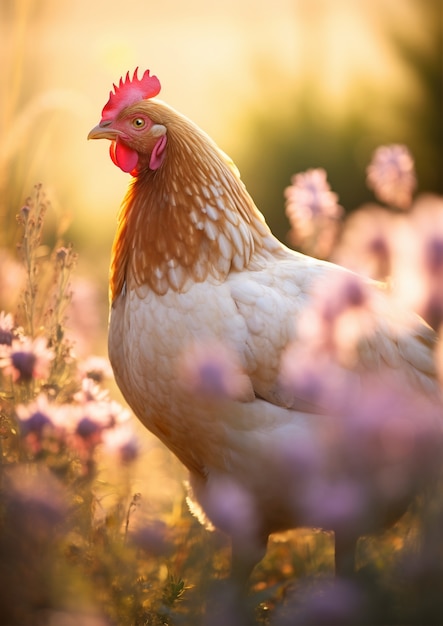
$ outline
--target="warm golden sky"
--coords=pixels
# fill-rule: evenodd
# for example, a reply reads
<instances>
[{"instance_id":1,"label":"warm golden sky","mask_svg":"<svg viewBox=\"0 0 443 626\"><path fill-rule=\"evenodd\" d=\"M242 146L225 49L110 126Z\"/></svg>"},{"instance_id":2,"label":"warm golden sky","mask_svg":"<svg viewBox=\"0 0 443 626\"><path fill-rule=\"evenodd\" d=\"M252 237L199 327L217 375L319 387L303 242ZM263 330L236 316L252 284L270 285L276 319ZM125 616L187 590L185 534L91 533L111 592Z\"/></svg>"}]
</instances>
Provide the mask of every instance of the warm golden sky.
<instances>
[{"instance_id":1,"label":"warm golden sky","mask_svg":"<svg viewBox=\"0 0 443 626\"><path fill-rule=\"evenodd\" d=\"M2 0L0 14L2 27L0 49L2 60L0 126L2 137L0 164L5 174L14 162L14 184L20 194L26 194L35 182L43 182L56 200L80 221L86 218L92 225L103 220L103 210L110 214L110 230L129 177L111 164L104 142L86 142L87 131L97 123L113 82L137 65L158 75L162 83L162 98L192 118L214 137L225 151L235 151L242 143L242 123L249 108L272 107L276 116L287 104L285 94L296 91L307 75L319 86L321 101L312 104L328 114L345 115L347 100L356 84L363 80L380 90L397 85L399 91L409 89L407 73L396 63L389 40L382 34L386 24L399 24L426 43L426 35L418 26L415 4L406 0L140 0Z\"/></svg>"}]
</instances>

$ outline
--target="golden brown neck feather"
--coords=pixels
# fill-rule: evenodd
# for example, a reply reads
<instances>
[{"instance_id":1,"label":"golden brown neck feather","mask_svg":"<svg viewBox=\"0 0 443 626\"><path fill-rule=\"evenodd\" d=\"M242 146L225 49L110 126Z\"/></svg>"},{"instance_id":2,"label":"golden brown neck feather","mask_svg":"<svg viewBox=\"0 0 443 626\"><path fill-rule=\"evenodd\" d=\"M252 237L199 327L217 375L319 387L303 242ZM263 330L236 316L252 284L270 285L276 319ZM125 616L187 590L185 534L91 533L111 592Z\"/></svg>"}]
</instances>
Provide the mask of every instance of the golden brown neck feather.
<instances>
[{"instance_id":1,"label":"golden brown neck feather","mask_svg":"<svg viewBox=\"0 0 443 626\"><path fill-rule=\"evenodd\" d=\"M146 285L160 295L171 289L184 292L194 281L202 281L210 276L217 280L223 280L231 270L240 270L247 267L253 253L261 250L263 246L274 247L276 243L233 166L209 138L191 122L162 103L151 101L146 106L153 121L164 124L168 130L167 156L158 171L144 170L132 182L122 206L117 233L114 242L111 267L111 300L120 293L126 283L128 288L139 288Z\"/></svg>"}]
</instances>

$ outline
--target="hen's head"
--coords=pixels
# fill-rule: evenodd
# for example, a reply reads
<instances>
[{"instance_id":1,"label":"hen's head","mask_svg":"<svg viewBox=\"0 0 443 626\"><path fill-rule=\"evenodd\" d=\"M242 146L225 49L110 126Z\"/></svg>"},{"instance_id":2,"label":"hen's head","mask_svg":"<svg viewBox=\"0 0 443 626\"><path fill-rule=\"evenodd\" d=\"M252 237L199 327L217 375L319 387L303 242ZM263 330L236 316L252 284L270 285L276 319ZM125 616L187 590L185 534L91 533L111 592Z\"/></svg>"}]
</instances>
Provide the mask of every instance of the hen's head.
<instances>
[{"instance_id":1,"label":"hen's head","mask_svg":"<svg viewBox=\"0 0 443 626\"><path fill-rule=\"evenodd\" d=\"M103 109L101 122L89 132L88 139L106 138L111 140L110 155L113 162L125 172L129 172L134 176L147 167L152 170L158 169L163 161L167 139L165 126L154 121L149 105L150 99L156 96L160 91L160 83L156 76L151 76L148 69L139 80L137 75L138 67L131 79L128 71L125 79L121 78L118 85L114 85L114 91L110 92L109 100Z\"/></svg>"}]
</instances>

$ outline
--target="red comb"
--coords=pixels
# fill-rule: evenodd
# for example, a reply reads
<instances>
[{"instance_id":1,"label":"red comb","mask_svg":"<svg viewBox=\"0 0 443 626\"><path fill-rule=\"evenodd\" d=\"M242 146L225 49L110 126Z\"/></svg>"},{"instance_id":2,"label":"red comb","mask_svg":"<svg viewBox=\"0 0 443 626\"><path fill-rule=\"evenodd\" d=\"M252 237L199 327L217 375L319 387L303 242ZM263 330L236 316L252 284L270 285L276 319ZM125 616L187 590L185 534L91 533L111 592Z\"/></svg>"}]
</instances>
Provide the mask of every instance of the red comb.
<instances>
[{"instance_id":1,"label":"red comb","mask_svg":"<svg viewBox=\"0 0 443 626\"><path fill-rule=\"evenodd\" d=\"M145 71L141 79L137 77L138 68L137 66L131 79L128 71L124 81L121 77L118 86L114 84L114 92L110 92L109 99L102 112L102 121L113 118L124 108L141 100L151 98L159 94L161 88L159 80L156 76L150 76L149 70Z\"/></svg>"}]
</instances>

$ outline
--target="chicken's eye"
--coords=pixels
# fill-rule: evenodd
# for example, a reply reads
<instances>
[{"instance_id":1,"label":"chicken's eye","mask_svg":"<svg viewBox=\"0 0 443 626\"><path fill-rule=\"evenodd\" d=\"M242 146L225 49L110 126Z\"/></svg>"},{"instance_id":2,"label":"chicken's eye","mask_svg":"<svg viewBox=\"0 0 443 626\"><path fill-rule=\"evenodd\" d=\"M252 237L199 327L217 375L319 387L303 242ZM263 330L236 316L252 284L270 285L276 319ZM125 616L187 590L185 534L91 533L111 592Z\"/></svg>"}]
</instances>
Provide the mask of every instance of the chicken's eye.
<instances>
[{"instance_id":1,"label":"chicken's eye","mask_svg":"<svg viewBox=\"0 0 443 626\"><path fill-rule=\"evenodd\" d=\"M137 117L139 118L135 118L132 122L132 124L135 128L140 129L144 127L146 122L145 121L143 118Z\"/></svg>"}]
</instances>

